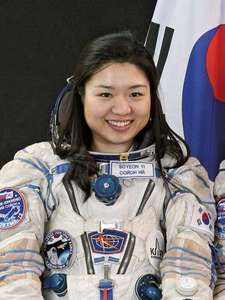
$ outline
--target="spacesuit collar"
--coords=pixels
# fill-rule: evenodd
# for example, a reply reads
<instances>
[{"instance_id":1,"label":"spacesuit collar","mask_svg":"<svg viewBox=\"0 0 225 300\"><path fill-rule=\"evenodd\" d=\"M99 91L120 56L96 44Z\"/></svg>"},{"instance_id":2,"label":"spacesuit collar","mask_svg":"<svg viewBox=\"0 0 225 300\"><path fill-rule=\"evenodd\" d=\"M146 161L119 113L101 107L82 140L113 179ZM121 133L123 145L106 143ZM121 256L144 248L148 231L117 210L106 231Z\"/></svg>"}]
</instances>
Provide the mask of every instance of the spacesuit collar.
<instances>
[{"instance_id":1,"label":"spacesuit collar","mask_svg":"<svg viewBox=\"0 0 225 300\"><path fill-rule=\"evenodd\" d=\"M95 160L99 162L103 162L116 161L133 161L142 159L148 157L152 156L152 158L154 157L155 153L155 145L152 145L145 148L134 151L131 151L123 153L116 153L118 154L112 153L102 153L98 152L90 151L89 152L94 159Z\"/></svg>"}]
</instances>

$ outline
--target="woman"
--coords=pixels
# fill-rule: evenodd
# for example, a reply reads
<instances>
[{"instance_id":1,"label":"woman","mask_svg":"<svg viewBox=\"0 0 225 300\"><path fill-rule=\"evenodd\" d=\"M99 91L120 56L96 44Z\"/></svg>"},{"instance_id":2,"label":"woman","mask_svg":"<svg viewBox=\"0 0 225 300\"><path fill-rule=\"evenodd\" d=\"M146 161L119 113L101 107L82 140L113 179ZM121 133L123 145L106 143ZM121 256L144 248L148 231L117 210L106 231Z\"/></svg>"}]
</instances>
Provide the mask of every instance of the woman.
<instances>
[{"instance_id":1,"label":"woman","mask_svg":"<svg viewBox=\"0 0 225 300\"><path fill-rule=\"evenodd\" d=\"M1 172L1 202L4 207L1 210L1 253L3 253L1 293L5 299L59 299L138 299L189 299L193 296L197 299L212 299L213 277L211 248L215 215L214 203L211 198L207 174L197 160L189 157L189 151L185 142L171 130L165 120L157 93L157 78L153 60L145 48L128 31L101 37L93 41L83 50L74 74L57 100L51 119L52 143L44 142L30 146L16 154L15 159L4 167ZM42 293L39 278L42 274ZM13 212L17 205L17 213Z\"/></svg>"}]
</instances>

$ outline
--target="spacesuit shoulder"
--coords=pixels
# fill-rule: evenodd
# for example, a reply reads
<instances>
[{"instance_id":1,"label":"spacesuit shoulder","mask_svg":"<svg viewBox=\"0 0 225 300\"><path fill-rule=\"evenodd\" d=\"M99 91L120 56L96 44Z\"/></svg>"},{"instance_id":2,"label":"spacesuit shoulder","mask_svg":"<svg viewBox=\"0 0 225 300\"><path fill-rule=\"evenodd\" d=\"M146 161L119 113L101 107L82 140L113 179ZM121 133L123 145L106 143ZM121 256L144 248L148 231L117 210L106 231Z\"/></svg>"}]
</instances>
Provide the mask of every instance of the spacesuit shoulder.
<instances>
[{"instance_id":1,"label":"spacesuit shoulder","mask_svg":"<svg viewBox=\"0 0 225 300\"><path fill-rule=\"evenodd\" d=\"M41 142L37 143L30 145L19 151L15 154L14 159L18 159L22 157L32 157L37 159L47 164L51 164L51 162L55 162L60 160L60 159L54 152L50 142Z\"/></svg>"},{"instance_id":2,"label":"spacesuit shoulder","mask_svg":"<svg viewBox=\"0 0 225 300\"><path fill-rule=\"evenodd\" d=\"M218 200L225 197L225 160L224 160L220 163L219 170L219 171L215 179L213 191L215 196L216 200Z\"/></svg>"},{"instance_id":3,"label":"spacesuit shoulder","mask_svg":"<svg viewBox=\"0 0 225 300\"><path fill-rule=\"evenodd\" d=\"M14 159L3 166L0 172L0 187L5 186L20 186L28 182L39 182L46 177L47 172L61 160L57 155L55 155L50 143L48 142L41 142L29 146L19 151L15 154Z\"/></svg>"},{"instance_id":4,"label":"spacesuit shoulder","mask_svg":"<svg viewBox=\"0 0 225 300\"><path fill-rule=\"evenodd\" d=\"M174 200L179 199L181 194L188 194L194 196L196 200L202 205L208 208L212 215L214 216L216 215L215 208L215 202L214 198L212 194L212 183L209 179L207 171L197 158L193 157L190 157L185 164L177 168L171 169L167 173L169 183L171 190L171 196Z\"/></svg>"},{"instance_id":5,"label":"spacesuit shoulder","mask_svg":"<svg viewBox=\"0 0 225 300\"><path fill-rule=\"evenodd\" d=\"M192 191L198 192L200 186L206 189L210 188L210 183L207 172L203 165L200 163L198 159L194 157L190 157L186 162L185 164L177 168L171 168L167 173L168 178L177 185L183 187Z\"/></svg>"}]
</instances>

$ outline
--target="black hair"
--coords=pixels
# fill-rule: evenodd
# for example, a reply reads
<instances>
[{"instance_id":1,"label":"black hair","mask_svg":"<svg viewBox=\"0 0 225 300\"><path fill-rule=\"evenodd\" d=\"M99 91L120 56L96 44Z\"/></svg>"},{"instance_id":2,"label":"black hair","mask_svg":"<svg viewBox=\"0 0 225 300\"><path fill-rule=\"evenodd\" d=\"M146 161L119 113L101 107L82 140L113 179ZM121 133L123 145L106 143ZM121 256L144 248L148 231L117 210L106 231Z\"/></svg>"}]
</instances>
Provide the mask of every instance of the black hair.
<instances>
[{"instance_id":1,"label":"black hair","mask_svg":"<svg viewBox=\"0 0 225 300\"><path fill-rule=\"evenodd\" d=\"M122 31L122 32L105 35L94 40L85 47L81 54L73 76L72 101L70 112L66 122L59 130L57 143L54 143L55 147L55 152L62 158L68 158L72 163L72 167L67 175L70 179L74 180L77 184L84 192L86 200L90 195L91 189L90 178L97 173L97 166L94 160L87 150L91 150L92 134L85 120L82 99L82 95L84 94L85 84L91 77L105 65L113 62L122 63L124 62L133 64L143 70L149 81L151 96L151 109L149 121L143 130L136 136L135 141L136 149L140 149L155 143L155 157L162 176L166 181L165 170L160 161L166 153L174 159L174 167L182 166L189 157L189 150L188 146L183 139L170 128L165 119L157 92L158 86L158 80L156 68L152 57L142 43L138 41L130 31ZM64 147L65 141L70 147Z\"/></svg>"}]
</instances>

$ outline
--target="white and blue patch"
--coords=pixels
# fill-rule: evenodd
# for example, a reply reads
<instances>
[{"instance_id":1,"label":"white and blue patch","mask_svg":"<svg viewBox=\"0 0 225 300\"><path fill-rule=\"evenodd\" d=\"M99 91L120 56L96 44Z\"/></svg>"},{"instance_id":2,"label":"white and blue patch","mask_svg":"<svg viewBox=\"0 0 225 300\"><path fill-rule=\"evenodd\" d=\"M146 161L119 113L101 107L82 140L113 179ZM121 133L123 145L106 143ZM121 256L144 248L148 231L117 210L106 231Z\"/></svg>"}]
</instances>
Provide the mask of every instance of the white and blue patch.
<instances>
[{"instance_id":1,"label":"white and blue patch","mask_svg":"<svg viewBox=\"0 0 225 300\"><path fill-rule=\"evenodd\" d=\"M207 235L211 237L209 238L214 238L214 221L210 213L207 209L207 208L200 204L196 202L191 205L187 205L187 211L185 215L185 219L184 226L192 228L193 230L197 230L197 232L202 232Z\"/></svg>"},{"instance_id":2,"label":"white and blue patch","mask_svg":"<svg viewBox=\"0 0 225 300\"><path fill-rule=\"evenodd\" d=\"M88 235L89 240L93 253L109 254L113 254L122 252L127 238L127 233L126 233L122 231L109 229L104 229L103 232L99 232L95 231L96 232L90 232Z\"/></svg>"},{"instance_id":3,"label":"white and blue patch","mask_svg":"<svg viewBox=\"0 0 225 300\"><path fill-rule=\"evenodd\" d=\"M212 232L213 223L212 225L212 218L209 212L205 210L201 207L200 206L198 210L199 216L199 218L197 220L198 225L202 228L206 228L205 229L208 227Z\"/></svg>"},{"instance_id":4,"label":"white and blue patch","mask_svg":"<svg viewBox=\"0 0 225 300\"><path fill-rule=\"evenodd\" d=\"M118 161L111 161L110 164L110 169L109 173L119 178L151 178L155 177L155 168L153 163L145 162L132 162L128 161L124 162Z\"/></svg>"},{"instance_id":5,"label":"white and blue patch","mask_svg":"<svg viewBox=\"0 0 225 300\"><path fill-rule=\"evenodd\" d=\"M218 203L217 206L217 220L215 228L215 235L220 239L225 239L225 199L221 199Z\"/></svg>"},{"instance_id":6,"label":"white and blue patch","mask_svg":"<svg viewBox=\"0 0 225 300\"><path fill-rule=\"evenodd\" d=\"M72 240L69 234L66 232L62 230L54 230L50 232L49 232L45 238L43 246L43 251L45 264L48 269L64 269L71 265L71 258L74 252L74 249Z\"/></svg>"},{"instance_id":7,"label":"white and blue patch","mask_svg":"<svg viewBox=\"0 0 225 300\"><path fill-rule=\"evenodd\" d=\"M0 230L5 230L13 228L20 224L23 220L26 212L26 205L24 197L22 193L14 188L5 188L0 190Z\"/></svg>"}]
</instances>

